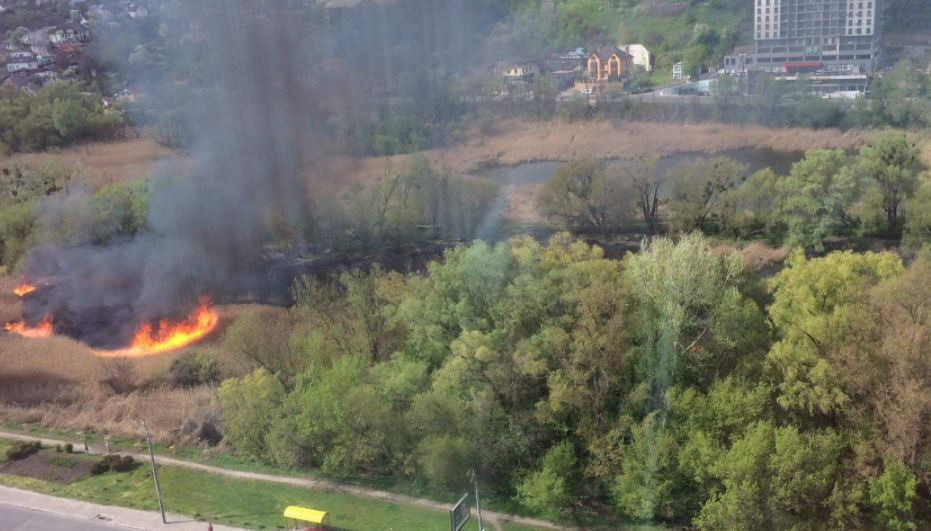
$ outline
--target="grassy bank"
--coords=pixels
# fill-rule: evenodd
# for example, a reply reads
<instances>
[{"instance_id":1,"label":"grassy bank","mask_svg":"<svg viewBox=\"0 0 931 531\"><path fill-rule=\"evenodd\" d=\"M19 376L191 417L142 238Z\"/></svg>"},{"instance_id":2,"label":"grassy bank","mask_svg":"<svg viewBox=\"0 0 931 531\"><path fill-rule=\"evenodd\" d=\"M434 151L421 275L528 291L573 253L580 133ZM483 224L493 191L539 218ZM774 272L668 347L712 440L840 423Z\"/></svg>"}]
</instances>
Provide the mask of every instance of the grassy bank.
<instances>
[{"instance_id":1,"label":"grassy bank","mask_svg":"<svg viewBox=\"0 0 931 531\"><path fill-rule=\"evenodd\" d=\"M159 476L165 498L166 510L206 520L252 529L271 529L281 525L280 514L287 505L303 505L328 511L332 514L334 529L356 530L397 529L444 529L448 526L447 515L443 512L374 500L345 493L314 490L269 482L230 478L177 467L159 465ZM87 477L68 485L0 473L0 484L62 497L145 510L157 510L149 466L142 466L130 472ZM207 454L195 448L177 449L156 445L156 453L234 470L303 477L307 474L290 474L279 469L224 453ZM2 430L23 433L38 438L74 440L74 434L65 430L43 429L8 422L0 424ZM433 493L422 488L416 492L398 483L370 485L359 482L361 486L444 501L453 495L447 492ZM144 452L137 441L114 439L112 443L115 452ZM483 508L506 511L515 507L508 503L488 503L492 499L483 499ZM6 461L5 452L15 443L0 438L0 465ZM534 528L502 523L500 528L514 531ZM102 446L102 438L92 435L87 439L92 446ZM50 448L45 453L55 453Z\"/></svg>"},{"instance_id":2,"label":"grassy bank","mask_svg":"<svg viewBox=\"0 0 931 531\"><path fill-rule=\"evenodd\" d=\"M167 510L205 520L251 529L273 529L283 525L281 514L285 507L294 504L330 511L334 529L355 530L447 529L447 515L441 512L364 499L345 494L312 490L265 482L234 479L168 466L159 466L159 475ZM0 484L52 495L108 505L113 505L153 511L157 510L149 466L140 466L129 472L88 476L68 485L0 473ZM522 526L505 525L505 529L530 529ZM0 449L5 453L8 443L0 441Z\"/></svg>"}]
</instances>

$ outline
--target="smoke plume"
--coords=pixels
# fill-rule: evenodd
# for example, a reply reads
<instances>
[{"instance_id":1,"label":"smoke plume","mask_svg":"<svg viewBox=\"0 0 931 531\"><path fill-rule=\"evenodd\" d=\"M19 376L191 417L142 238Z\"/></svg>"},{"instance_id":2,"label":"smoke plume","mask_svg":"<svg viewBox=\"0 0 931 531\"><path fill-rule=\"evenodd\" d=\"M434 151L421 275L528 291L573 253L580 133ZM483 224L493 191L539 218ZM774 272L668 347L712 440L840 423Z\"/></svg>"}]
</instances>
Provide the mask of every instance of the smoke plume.
<instances>
[{"instance_id":1,"label":"smoke plume","mask_svg":"<svg viewBox=\"0 0 931 531\"><path fill-rule=\"evenodd\" d=\"M199 50L208 54L201 73L207 82L201 85L170 81L146 88L148 92L179 91L193 117L195 141L193 150L194 166L189 175L164 175L153 179L146 229L131 239L100 246L40 246L27 256L26 271L28 278L48 279L49 286L27 303L26 317L35 320L51 313L57 330L102 348L125 347L137 325L156 319L184 315L192 309L201 296L219 298L261 285L265 264L264 256L272 225L287 226L295 237L305 233L306 193L299 180L301 154L306 155L313 126L302 81L302 67L299 51L304 49L301 19L293 16L294 1L260 2L249 0L217 2L197 1L175 6ZM48 201L41 215L53 217L64 202Z\"/></svg>"}]
</instances>

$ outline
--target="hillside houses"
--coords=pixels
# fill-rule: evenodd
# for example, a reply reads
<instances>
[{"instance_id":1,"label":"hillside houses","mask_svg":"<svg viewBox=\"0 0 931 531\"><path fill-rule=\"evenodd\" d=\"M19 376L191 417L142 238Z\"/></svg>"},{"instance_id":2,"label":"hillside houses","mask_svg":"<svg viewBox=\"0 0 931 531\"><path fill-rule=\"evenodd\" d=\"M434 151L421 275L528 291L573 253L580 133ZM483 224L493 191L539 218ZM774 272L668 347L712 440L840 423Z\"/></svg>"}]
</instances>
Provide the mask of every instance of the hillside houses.
<instances>
[{"instance_id":1,"label":"hillside houses","mask_svg":"<svg viewBox=\"0 0 931 531\"><path fill-rule=\"evenodd\" d=\"M537 76L542 75L554 81L561 91L574 87L577 91L590 94L597 87L611 84L622 85L637 71L649 72L653 69L654 57L646 47L640 44L627 44L614 47L605 47L589 52L580 47L568 52L551 54L540 59L505 62L497 64L494 72L510 86L521 85L531 85Z\"/></svg>"},{"instance_id":2,"label":"hillside houses","mask_svg":"<svg viewBox=\"0 0 931 531\"><path fill-rule=\"evenodd\" d=\"M87 7L85 2L71 2L72 14L70 19L54 14L33 21L30 28L21 29L0 50L0 84L6 90L17 90L31 92L50 82L76 75L78 72L75 66L81 64L79 58L91 36L88 20L84 18L81 10Z\"/></svg>"}]
</instances>

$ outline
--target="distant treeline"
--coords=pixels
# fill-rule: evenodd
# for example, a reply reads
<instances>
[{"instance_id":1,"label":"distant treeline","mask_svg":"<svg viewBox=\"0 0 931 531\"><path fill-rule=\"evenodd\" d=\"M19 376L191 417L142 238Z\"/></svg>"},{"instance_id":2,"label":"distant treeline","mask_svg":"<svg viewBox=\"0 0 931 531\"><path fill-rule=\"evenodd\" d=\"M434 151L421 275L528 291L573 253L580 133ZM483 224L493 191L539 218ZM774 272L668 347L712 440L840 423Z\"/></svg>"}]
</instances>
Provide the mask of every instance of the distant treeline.
<instances>
[{"instance_id":1,"label":"distant treeline","mask_svg":"<svg viewBox=\"0 0 931 531\"><path fill-rule=\"evenodd\" d=\"M589 159L574 160L561 167L543 189L538 204L542 212L561 225L582 233L610 235L635 224L650 236L663 232L684 233L699 230L705 233L746 240L760 238L777 245L784 244L820 251L839 241L855 242L862 239L900 240L912 251L931 241L931 183L918 146L903 133L890 131L878 134L853 157L840 150L811 150L783 176L767 168L750 175L745 166L723 156L687 163L664 175L658 173L655 159L644 158L613 163Z\"/></svg>"}]
</instances>

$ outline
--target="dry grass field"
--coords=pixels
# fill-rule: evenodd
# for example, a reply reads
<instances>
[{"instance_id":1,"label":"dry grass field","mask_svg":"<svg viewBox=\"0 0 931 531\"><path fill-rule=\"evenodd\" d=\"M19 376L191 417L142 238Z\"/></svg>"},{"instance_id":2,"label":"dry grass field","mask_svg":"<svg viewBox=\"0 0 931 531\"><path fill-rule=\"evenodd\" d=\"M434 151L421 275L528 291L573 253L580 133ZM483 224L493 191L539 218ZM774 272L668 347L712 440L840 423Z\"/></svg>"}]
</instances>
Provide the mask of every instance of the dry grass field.
<instances>
[{"instance_id":1,"label":"dry grass field","mask_svg":"<svg viewBox=\"0 0 931 531\"><path fill-rule=\"evenodd\" d=\"M27 166L38 167L53 164L68 168L78 165L84 168L92 183L96 185L103 185L121 181L138 179L147 175L161 158L178 157L178 153L160 145L151 138L142 137L137 139L84 144L64 149L38 153L15 155L16 160L24 162ZM7 161L0 155L0 163Z\"/></svg>"},{"instance_id":2,"label":"dry grass field","mask_svg":"<svg viewBox=\"0 0 931 531\"><path fill-rule=\"evenodd\" d=\"M842 131L834 129L819 130L719 124L683 124L640 122L617 124L607 121L572 123L511 120L499 124L497 133L484 138L475 131L469 133L467 142L449 148L428 150L421 153L436 169L469 175L484 167L545 160L568 160L580 157L613 158L630 158L643 153L660 156L684 152L715 152L744 148L766 148L779 151L801 151L814 148L854 148L866 142L872 133L868 131ZM315 166L311 172L318 185L329 186L336 182L367 181L384 175L386 171L393 172L403 171L408 168L413 155L397 155L385 157L371 157L359 160L331 159Z\"/></svg>"},{"instance_id":3,"label":"dry grass field","mask_svg":"<svg viewBox=\"0 0 931 531\"><path fill-rule=\"evenodd\" d=\"M200 422L212 414L214 390L208 386L189 389L172 388L161 383L172 361L183 354L196 350L217 360L223 374L238 374L245 365L233 354L222 347L223 337L227 327L239 317L252 313L283 315L284 309L255 305L222 305L215 308L219 316L219 324L212 334L199 344L180 350L131 359L99 357L89 346L69 338L56 336L44 339L28 339L0 330L0 420L11 420L77 430L93 427L99 431L116 435L133 436L138 429L135 421L145 417L158 440L168 443L177 441L179 427L186 421ZM4 322L20 318L21 302L11 292L18 279L3 275L0 279L0 317Z\"/></svg>"}]
</instances>

